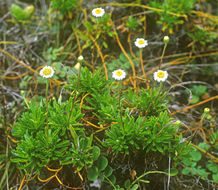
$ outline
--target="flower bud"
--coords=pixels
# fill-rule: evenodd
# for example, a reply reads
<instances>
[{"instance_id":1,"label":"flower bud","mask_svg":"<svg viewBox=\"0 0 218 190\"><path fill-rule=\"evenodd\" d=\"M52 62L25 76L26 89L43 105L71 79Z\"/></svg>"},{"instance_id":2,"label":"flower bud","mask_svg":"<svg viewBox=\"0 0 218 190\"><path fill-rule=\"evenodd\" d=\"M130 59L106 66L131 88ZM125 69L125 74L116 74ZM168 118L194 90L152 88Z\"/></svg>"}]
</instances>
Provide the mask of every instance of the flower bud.
<instances>
[{"instance_id":1,"label":"flower bud","mask_svg":"<svg viewBox=\"0 0 218 190\"><path fill-rule=\"evenodd\" d=\"M209 113L210 111L210 109L208 108L204 108L204 113Z\"/></svg>"},{"instance_id":2,"label":"flower bud","mask_svg":"<svg viewBox=\"0 0 218 190\"><path fill-rule=\"evenodd\" d=\"M23 97L25 94L24 90L21 90L20 92Z\"/></svg>"},{"instance_id":3,"label":"flower bud","mask_svg":"<svg viewBox=\"0 0 218 190\"><path fill-rule=\"evenodd\" d=\"M81 62L84 60L83 56L81 54L78 58L78 61Z\"/></svg>"},{"instance_id":4,"label":"flower bud","mask_svg":"<svg viewBox=\"0 0 218 190\"><path fill-rule=\"evenodd\" d=\"M169 37L168 36L164 36L164 42L167 43L169 42Z\"/></svg>"}]
</instances>

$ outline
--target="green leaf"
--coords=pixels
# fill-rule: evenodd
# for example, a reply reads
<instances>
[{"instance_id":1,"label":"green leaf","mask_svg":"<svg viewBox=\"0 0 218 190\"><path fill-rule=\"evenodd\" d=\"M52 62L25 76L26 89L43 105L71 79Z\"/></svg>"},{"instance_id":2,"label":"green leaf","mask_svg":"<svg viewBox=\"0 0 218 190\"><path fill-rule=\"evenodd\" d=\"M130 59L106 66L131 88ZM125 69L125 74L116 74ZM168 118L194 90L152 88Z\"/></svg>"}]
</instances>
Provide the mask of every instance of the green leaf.
<instances>
[{"instance_id":1,"label":"green leaf","mask_svg":"<svg viewBox=\"0 0 218 190\"><path fill-rule=\"evenodd\" d=\"M22 21L30 19L31 16L34 12L34 6L28 6L24 9L23 9L19 6L15 4L12 4L11 7L11 15L16 19L19 21Z\"/></svg>"},{"instance_id":2,"label":"green leaf","mask_svg":"<svg viewBox=\"0 0 218 190\"><path fill-rule=\"evenodd\" d=\"M198 148L199 147L205 150L206 151L210 148L210 144L209 146L208 144L203 142L203 143L198 144Z\"/></svg>"},{"instance_id":3,"label":"green leaf","mask_svg":"<svg viewBox=\"0 0 218 190\"><path fill-rule=\"evenodd\" d=\"M202 156L200 152L198 151L193 151L190 153L192 157L192 160L197 162L198 161L200 160Z\"/></svg>"},{"instance_id":4,"label":"green leaf","mask_svg":"<svg viewBox=\"0 0 218 190\"><path fill-rule=\"evenodd\" d=\"M74 131L74 127L70 124L70 127L69 127L71 135L73 138L75 146L76 144L77 146L77 142L78 136L75 130Z\"/></svg>"},{"instance_id":5,"label":"green leaf","mask_svg":"<svg viewBox=\"0 0 218 190\"><path fill-rule=\"evenodd\" d=\"M150 181L146 180L139 179L141 180L138 181L145 183L150 183Z\"/></svg>"},{"instance_id":6,"label":"green leaf","mask_svg":"<svg viewBox=\"0 0 218 190\"><path fill-rule=\"evenodd\" d=\"M212 176L214 182L217 183L218 183L218 173L214 174Z\"/></svg>"},{"instance_id":7,"label":"green leaf","mask_svg":"<svg viewBox=\"0 0 218 190\"><path fill-rule=\"evenodd\" d=\"M182 170L182 174L187 175L192 172L190 170L189 168L185 168Z\"/></svg>"},{"instance_id":8,"label":"green leaf","mask_svg":"<svg viewBox=\"0 0 218 190\"><path fill-rule=\"evenodd\" d=\"M199 102L200 98L197 96L192 96L191 100L190 98L190 103L194 104Z\"/></svg>"},{"instance_id":9,"label":"green leaf","mask_svg":"<svg viewBox=\"0 0 218 190\"><path fill-rule=\"evenodd\" d=\"M128 188L130 187L131 183L129 179L127 179L124 184L125 188L129 189Z\"/></svg>"},{"instance_id":10,"label":"green leaf","mask_svg":"<svg viewBox=\"0 0 218 190\"><path fill-rule=\"evenodd\" d=\"M17 162L15 163L23 162L27 162L28 160L29 159L16 158L11 158L11 160L10 158L11 162Z\"/></svg>"},{"instance_id":11,"label":"green leaf","mask_svg":"<svg viewBox=\"0 0 218 190\"><path fill-rule=\"evenodd\" d=\"M98 158L100 154L100 148L96 146L94 146L92 150L93 160L94 161L96 161Z\"/></svg>"},{"instance_id":12,"label":"green leaf","mask_svg":"<svg viewBox=\"0 0 218 190\"><path fill-rule=\"evenodd\" d=\"M178 174L178 170L175 168L171 168L170 171L170 176L176 176ZM167 170L164 171L168 174L169 172L168 168Z\"/></svg>"},{"instance_id":13,"label":"green leaf","mask_svg":"<svg viewBox=\"0 0 218 190\"><path fill-rule=\"evenodd\" d=\"M136 184L130 189L133 190L137 190L138 189L138 185Z\"/></svg>"},{"instance_id":14,"label":"green leaf","mask_svg":"<svg viewBox=\"0 0 218 190\"><path fill-rule=\"evenodd\" d=\"M209 170L214 173L218 173L218 166L211 161L211 162L206 165L206 166L208 169Z\"/></svg>"},{"instance_id":15,"label":"green leaf","mask_svg":"<svg viewBox=\"0 0 218 190\"><path fill-rule=\"evenodd\" d=\"M159 152L163 153L164 152L162 148L159 146L156 147Z\"/></svg>"},{"instance_id":16,"label":"green leaf","mask_svg":"<svg viewBox=\"0 0 218 190\"><path fill-rule=\"evenodd\" d=\"M204 169L199 166L198 166L197 170L196 170L198 175L199 175L204 178L207 178L208 174L208 171L207 173L205 169Z\"/></svg>"},{"instance_id":17,"label":"green leaf","mask_svg":"<svg viewBox=\"0 0 218 190\"><path fill-rule=\"evenodd\" d=\"M99 171L103 171L107 166L108 165L108 161L106 157L102 156L97 160L97 166L99 170Z\"/></svg>"},{"instance_id":18,"label":"green leaf","mask_svg":"<svg viewBox=\"0 0 218 190\"><path fill-rule=\"evenodd\" d=\"M84 25L89 32L91 32L91 31L93 27L91 23L87 21L88 22L84 22Z\"/></svg>"},{"instance_id":19,"label":"green leaf","mask_svg":"<svg viewBox=\"0 0 218 190\"><path fill-rule=\"evenodd\" d=\"M105 48L108 48L108 45L104 40L103 45Z\"/></svg>"},{"instance_id":20,"label":"green leaf","mask_svg":"<svg viewBox=\"0 0 218 190\"><path fill-rule=\"evenodd\" d=\"M88 180L93 181L95 181L98 177L98 168L94 166L90 168L88 168L88 173L87 174Z\"/></svg>"},{"instance_id":21,"label":"green leaf","mask_svg":"<svg viewBox=\"0 0 218 190\"><path fill-rule=\"evenodd\" d=\"M102 172L100 172L99 175L100 180L103 182L104 180L104 176Z\"/></svg>"},{"instance_id":22,"label":"green leaf","mask_svg":"<svg viewBox=\"0 0 218 190\"><path fill-rule=\"evenodd\" d=\"M114 185L116 182L116 177L113 175L112 174L109 178L109 179Z\"/></svg>"},{"instance_id":23,"label":"green leaf","mask_svg":"<svg viewBox=\"0 0 218 190\"><path fill-rule=\"evenodd\" d=\"M89 137L87 146L90 147L91 147L93 138L93 134L92 133L90 137Z\"/></svg>"},{"instance_id":24,"label":"green leaf","mask_svg":"<svg viewBox=\"0 0 218 190\"><path fill-rule=\"evenodd\" d=\"M104 174L107 178L108 177L112 174L113 171L111 166L107 166L105 170L104 169Z\"/></svg>"}]
</instances>

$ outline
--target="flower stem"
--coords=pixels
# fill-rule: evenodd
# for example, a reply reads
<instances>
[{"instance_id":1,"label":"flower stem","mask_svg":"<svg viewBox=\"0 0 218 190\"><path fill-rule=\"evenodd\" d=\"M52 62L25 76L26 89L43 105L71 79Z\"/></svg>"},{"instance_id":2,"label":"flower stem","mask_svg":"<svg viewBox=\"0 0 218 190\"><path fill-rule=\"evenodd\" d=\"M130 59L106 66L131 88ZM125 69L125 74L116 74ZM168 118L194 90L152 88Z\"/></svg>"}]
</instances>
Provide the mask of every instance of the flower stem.
<instances>
[{"instance_id":1,"label":"flower stem","mask_svg":"<svg viewBox=\"0 0 218 190\"><path fill-rule=\"evenodd\" d=\"M69 116L68 121L70 124L70 120L74 106L74 105L76 98L78 87L80 78L81 66L82 66L80 62L80 65L78 73L77 81L76 88L74 92L74 97L73 98L72 105Z\"/></svg>"},{"instance_id":2,"label":"flower stem","mask_svg":"<svg viewBox=\"0 0 218 190\"><path fill-rule=\"evenodd\" d=\"M49 80L47 80L46 83L46 128L47 138L48 136L48 90L49 84Z\"/></svg>"},{"instance_id":3,"label":"flower stem","mask_svg":"<svg viewBox=\"0 0 218 190\"><path fill-rule=\"evenodd\" d=\"M155 174L155 173L168 175L168 173L161 171L151 171L147 172L143 174L133 181L130 186L131 187L140 180L140 179L149 174Z\"/></svg>"},{"instance_id":4,"label":"flower stem","mask_svg":"<svg viewBox=\"0 0 218 190\"><path fill-rule=\"evenodd\" d=\"M140 62L143 75L143 76L147 77L146 76L143 64L143 61L142 54L143 56L142 49L140 49Z\"/></svg>"},{"instance_id":5,"label":"flower stem","mask_svg":"<svg viewBox=\"0 0 218 190\"><path fill-rule=\"evenodd\" d=\"M119 108L121 123L124 131L124 125L122 117L121 103L121 83L119 80Z\"/></svg>"},{"instance_id":6,"label":"flower stem","mask_svg":"<svg viewBox=\"0 0 218 190\"><path fill-rule=\"evenodd\" d=\"M113 187L114 189L115 190L117 189L115 186L107 176L103 175Z\"/></svg>"},{"instance_id":7,"label":"flower stem","mask_svg":"<svg viewBox=\"0 0 218 190\"><path fill-rule=\"evenodd\" d=\"M29 108L29 105L27 101L25 96L25 92L22 90L21 89L21 94L27 107Z\"/></svg>"},{"instance_id":8,"label":"flower stem","mask_svg":"<svg viewBox=\"0 0 218 190\"><path fill-rule=\"evenodd\" d=\"M167 43L165 43L164 47L161 58L159 66L159 70L160 69L163 59L167 45Z\"/></svg>"}]
</instances>

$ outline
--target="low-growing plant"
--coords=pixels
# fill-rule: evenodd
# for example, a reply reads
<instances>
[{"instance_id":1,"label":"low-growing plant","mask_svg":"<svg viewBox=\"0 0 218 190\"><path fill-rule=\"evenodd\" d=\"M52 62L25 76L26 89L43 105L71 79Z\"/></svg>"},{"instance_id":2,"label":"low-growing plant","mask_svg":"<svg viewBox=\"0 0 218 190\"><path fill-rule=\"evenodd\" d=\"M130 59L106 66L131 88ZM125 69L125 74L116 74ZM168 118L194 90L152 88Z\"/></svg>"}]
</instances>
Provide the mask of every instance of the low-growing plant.
<instances>
[{"instance_id":1,"label":"low-growing plant","mask_svg":"<svg viewBox=\"0 0 218 190\"><path fill-rule=\"evenodd\" d=\"M162 111L168 110L167 109L167 101L164 97L166 96L166 92L162 92L161 89L161 87L155 88L156 87L145 90L144 88L141 88L139 92L133 91L132 89L128 89L128 93L127 91L124 96L127 102L128 102L126 106L127 106L130 108L134 108L133 112L137 112L138 111L143 113L144 114L146 113L147 116L156 115L157 115Z\"/></svg>"},{"instance_id":2,"label":"low-growing plant","mask_svg":"<svg viewBox=\"0 0 218 190\"><path fill-rule=\"evenodd\" d=\"M196 27L195 27L193 32L188 32L188 36L193 39L192 40L193 42L191 43L196 43L201 45L204 46L208 43L213 41L216 37L216 34L211 33L206 30L207 29L203 29Z\"/></svg>"},{"instance_id":3,"label":"low-growing plant","mask_svg":"<svg viewBox=\"0 0 218 190\"><path fill-rule=\"evenodd\" d=\"M100 41L104 48L108 48L108 42L106 39L106 37L112 38L114 35L115 34L112 26L110 21L111 19L111 15L109 14L105 14L100 18L91 17L91 21L87 21L83 24L84 26L90 34L91 35L93 35L95 41ZM78 32L81 36L81 39L86 41L87 42L83 45L83 49L89 48L93 43L93 40L90 39L90 36L83 32L78 30Z\"/></svg>"},{"instance_id":4,"label":"low-growing plant","mask_svg":"<svg viewBox=\"0 0 218 190\"><path fill-rule=\"evenodd\" d=\"M182 159L182 161L185 167L184 168L182 171L182 174L187 175L200 176L202 179L207 180L211 180L216 183L218 183L218 165L214 162L211 160L202 162L201 160L203 159L203 155L200 151L193 147L192 146L191 150L186 157ZM201 143L197 145L199 146L198 147L206 151L208 151L209 148L211 148L211 146L205 143ZM213 133L214 136L216 134L215 142L216 141L217 143L217 134L218 133ZM216 149L217 149L217 147L213 147Z\"/></svg>"},{"instance_id":5,"label":"low-growing plant","mask_svg":"<svg viewBox=\"0 0 218 190\"><path fill-rule=\"evenodd\" d=\"M129 16L127 20L125 25L127 28L132 30L135 31L137 30L137 27L141 25L142 20L139 20L135 17Z\"/></svg>"},{"instance_id":6,"label":"low-growing plant","mask_svg":"<svg viewBox=\"0 0 218 190\"><path fill-rule=\"evenodd\" d=\"M112 151L116 154L120 153L125 154L130 154L130 152L134 152L136 150L146 150L147 153L151 151L155 152L157 151L164 154L168 151L176 152L172 148L178 140L172 135L175 133L178 126L171 123L171 119L167 116L167 112L162 112L157 116L151 116L146 118L138 116L136 120L129 112L127 109L123 118L118 120L118 123L112 124L110 130L106 131L105 135L107 136L104 144L107 146L112 147Z\"/></svg>"},{"instance_id":7,"label":"low-growing plant","mask_svg":"<svg viewBox=\"0 0 218 190\"><path fill-rule=\"evenodd\" d=\"M163 25L162 30L165 31L166 29L170 32L168 33L173 33L174 27L174 26L179 25L184 23L184 18L182 18L176 15L169 14L168 12L169 12L182 15L189 13L193 9L194 5L196 2L196 0L165 0L163 1L157 0L153 1L151 1L149 2L152 7L161 9L164 11L162 12L158 12L160 19L156 22L159 24Z\"/></svg>"},{"instance_id":8,"label":"low-growing plant","mask_svg":"<svg viewBox=\"0 0 218 190\"><path fill-rule=\"evenodd\" d=\"M106 157L104 156L100 156L96 162L94 163L92 167L88 168L87 175L87 176L90 181L94 181L99 178L102 182L105 180L105 177L111 179L115 177L116 176L112 175L113 171L112 167L109 164L108 166L108 161Z\"/></svg>"},{"instance_id":9,"label":"low-growing plant","mask_svg":"<svg viewBox=\"0 0 218 190\"><path fill-rule=\"evenodd\" d=\"M199 102L201 98L209 96L207 89L207 87L203 85L194 85L192 89L191 90L192 95L190 101L189 99L190 103L194 104ZM189 94L191 93L187 90L185 91Z\"/></svg>"},{"instance_id":10,"label":"low-growing plant","mask_svg":"<svg viewBox=\"0 0 218 190\"><path fill-rule=\"evenodd\" d=\"M51 2L51 6L54 10L58 11L62 14L64 15L68 14L76 8L78 7L78 5L79 1L77 0L64 0L66 1L58 0L52 0Z\"/></svg>"},{"instance_id":11,"label":"low-growing plant","mask_svg":"<svg viewBox=\"0 0 218 190\"><path fill-rule=\"evenodd\" d=\"M76 169L76 171L81 171L85 166L85 168L90 167L92 166L94 161L97 160L100 154L100 149L96 146L94 146L92 145L93 135L89 136L91 137L86 137L83 131L76 132L72 126L70 131L73 137L73 141L72 146L66 153L66 155L64 159L61 162L62 165L72 164Z\"/></svg>"},{"instance_id":12,"label":"low-growing plant","mask_svg":"<svg viewBox=\"0 0 218 190\"><path fill-rule=\"evenodd\" d=\"M11 7L11 14L13 18L14 18L16 22L19 22L24 23L30 20L35 10L35 7L32 5L28 6L24 8L22 8L18 5L16 4L12 4Z\"/></svg>"},{"instance_id":13,"label":"low-growing plant","mask_svg":"<svg viewBox=\"0 0 218 190\"><path fill-rule=\"evenodd\" d=\"M49 102L48 109L48 114L46 114L47 110L44 101L37 103L32 100L26 112L24 112L12 128L12 135L18 140L17 147L12 152L13 156L11 159L11 161L18 163L19 167L29 173L32 171L35 171L39 174L42 167L47 165L56 160L61 165L69 163L69 156L71 160L70 163L77 167L78 170L81 170L86 163L96 152L96 148L93 150L92 143L92 137L88 141L85 135L81 136L83 133L81 128L77 128L81 125L79 122L83 114L80 112L79 105L75 105L70 116L70 112L72 105L72 98L67 101L63 103L59 103L54 100ZM72 160L72 154L75 158L77 153L80 159ZM76 136L76 131L80 131L80 137Z\"/></svg>"},{"instance_id":14,"label":"low-growing plant","mask_svg":"<svg viewBox=\"0 0 218 190\"><path fill-rule=\"evenodd\" d=\"M107 80L106 79L106 78L102 76L101 69L100 69L93 74L87 67L82 67L81 70L80 76L79 83L77 91L78 91L77 93L84 95L87 93L101 94L106 91L111 82ZM70 79L69 84L65 85L65 87L73 91L76 90L77 82L78 79L77 76L71 76Z\"/></svg>"},{"instance_id":15,"label":"low-growing plant","mask_svg":"<svg viewBox=\"0 0 218 190\"><path fill-rule=\"evenodd\" d=\"M108 72L109 71L111 72L118 68L121 68L125 70L129 70L131 67L131 65L129 61L126 56L122 53L121 53L118 58L119 59L113 59L111 62L107 63ZM133 63L136 67L138 65L138 61L134 59L133 62ZM133 58L130 54L127 54L132 60ZM139 56L139 52L135 53L138 55L136 56Z\"/></svg>"},{"instance_id":16,"label":"low-growing plant","mask_svg":"<svg viewBox=\"0 0 218 190\"><path fill-rule=\"evenodd\" d=\"M99 124L105 123L105 121L109 122L116 121L118 116L118 100L116 95L112 96L110 95L110 91L108 88L108 92L102 93L103 94L94 93L89 97L87 97L86 101L92 106L87 107L83 107L86 108L91 109L93 114L99 119Z\"/></svg>"},{"instance_id":17,"label":"low-growing plant","mask_svg":"<svg viewBox=\"0 0 218 190\"><path fill-rule=\"evenodd\" d=\"M100 123L104 120L111 122L116 120L118 111L118 101L116 97L116 95L112 96L110 94L111 85L111 81L106 80L102 75L101 70L99 70L95 73L93 74L86 67L81 69L80 80L77 93L83 95L81 96L87 95L86 100L88 104L84 105L83 104L83 108L90 111L99 119L99 123ZM66 85L66 88L68 88L72 90L75 90L77 79L76 77L71 77L70 80L71 85Z\"/></svg>"},{"instance_id":18,"label":"low-growing plant","mask_svg":"<svg viewBox=\"0 0 218 190\"><path fill-rule=\"evenodd\" d=\"M43 52L43 56L47 62L48 66L49 65L53 62L51 61L57 61L58 56L59 54L63 49L63 47L55 48L49 47L51 48L48 48L46 52Z\"/></svg>"}]
</instances>

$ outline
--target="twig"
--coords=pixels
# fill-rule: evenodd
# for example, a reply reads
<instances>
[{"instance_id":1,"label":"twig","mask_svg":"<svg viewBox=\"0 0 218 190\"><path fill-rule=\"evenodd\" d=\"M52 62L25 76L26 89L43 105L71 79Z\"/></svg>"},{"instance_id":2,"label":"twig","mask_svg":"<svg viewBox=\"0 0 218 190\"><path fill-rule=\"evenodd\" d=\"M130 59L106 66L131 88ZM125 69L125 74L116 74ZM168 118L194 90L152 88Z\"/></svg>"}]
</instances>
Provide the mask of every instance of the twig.
<instances>
[{"instance_id":1,"label":"twig","mask_svg":"<svg viewBox=\"0 0 218 190\"><path fill-rule=\"evenodd\" d=\"M178 110L174 112L169 114L169 116L171 116L177 113L190 109L197 106L205 103L215 99L218 98L218 95L217 95L215 96L214 96L208 99L195 104L190 106L188 106L180 110Z\"/></svg>"}]
</instances>

